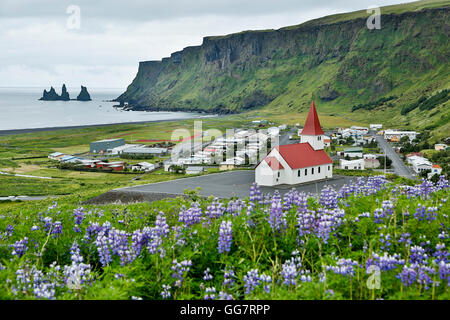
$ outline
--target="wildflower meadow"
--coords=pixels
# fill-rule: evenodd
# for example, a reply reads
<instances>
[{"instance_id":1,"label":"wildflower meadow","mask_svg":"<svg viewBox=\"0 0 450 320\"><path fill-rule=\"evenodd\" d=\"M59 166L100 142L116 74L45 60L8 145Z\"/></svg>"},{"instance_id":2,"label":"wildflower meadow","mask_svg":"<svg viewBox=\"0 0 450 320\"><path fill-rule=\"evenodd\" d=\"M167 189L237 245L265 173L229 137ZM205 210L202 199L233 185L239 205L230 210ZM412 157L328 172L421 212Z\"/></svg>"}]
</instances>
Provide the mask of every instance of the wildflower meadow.
<instances>
[{"instance_id":1,"label":"wildflower meadow","mask_svg":"<svg viewBox=\"0 0 450 320\"><path fill-rule=\"evenodd\" d=\"M201 198L192 193L187 197L124 205L83 205L61 198L49 206L24 205L1 210L0 219L0 299L204 299L208 300L275 299L449 299L450 266L449 261L449 182L443 177L435 184L425 180L416 185L401 185L390 182L383 176L361 177L337 190L330 186L324 188L317 194L306 194L292 190L286 193L262 194L257 185L253 185L248 199Z\"/></svg>"}]
</instances>

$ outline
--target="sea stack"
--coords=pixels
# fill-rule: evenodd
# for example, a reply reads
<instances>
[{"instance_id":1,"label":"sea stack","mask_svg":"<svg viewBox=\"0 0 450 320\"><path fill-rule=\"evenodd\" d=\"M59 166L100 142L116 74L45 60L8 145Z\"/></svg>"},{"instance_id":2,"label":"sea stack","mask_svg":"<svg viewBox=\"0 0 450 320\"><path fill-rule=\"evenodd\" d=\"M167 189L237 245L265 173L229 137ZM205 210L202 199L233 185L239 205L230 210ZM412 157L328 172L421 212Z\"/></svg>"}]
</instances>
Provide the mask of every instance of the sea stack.
<instances>
[{"instance_id":1,"label":"sea stack","mask_svg":"<svg viewBox=\"0 0 450 320\"><path fill-rule=\"evenodd\" d=\"M65 85L64 83L62 87L61 100L65 101L69 101L70 99L70 97Z\"/></svg>"},{"instance_id":2,"label":"sea stack","mask_svg":"<svg viewBox=\"0 0 450 320\"><path fill-rule=\"evenodd\" d=\"M43 96L38 100L53 101L61 100L61 97L58 95L53 87L51 87L51 89L47 92L45 89L43 92Z\"/></svg>"},{"instance_id":3,"label":"sea stack","mask_svg":"<svg viewBox=\"0 0 450 320\"><path fill-rule=\"evenodd\" d=\"M90 94L88 92L86 87L82 86L81 87L81 91L79 95L77 96L77 100L80 101L91 101Z\"/></svg>"}]
</instances>

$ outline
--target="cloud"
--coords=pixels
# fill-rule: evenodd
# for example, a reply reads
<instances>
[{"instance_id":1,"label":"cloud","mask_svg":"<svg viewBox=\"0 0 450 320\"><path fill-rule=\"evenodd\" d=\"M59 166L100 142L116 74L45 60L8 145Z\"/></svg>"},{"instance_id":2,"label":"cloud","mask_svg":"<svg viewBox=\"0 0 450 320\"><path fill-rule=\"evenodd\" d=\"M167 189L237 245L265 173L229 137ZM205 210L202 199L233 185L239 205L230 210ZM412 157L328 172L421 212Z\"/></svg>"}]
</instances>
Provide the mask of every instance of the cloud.
<instances>
[{"instance_id":1,"label":"cloud","mask_svg":"<svg viewBox=\"0 0 450 320\"><path fill-rule=\"evenodd\" d=\"M0 53L0 86L40 86L47 87L51 83L58 87L64 82L77 86L82 83L97 87L119 87L124 89L131 81L136 73L139 61L158 60L182 49L187 46L200 45L204 36L221 35L248 30L279 28L300 23L320 16L364 8L374 4L370 1L336 1L332 2L323 0L308 1L292 0L226 0L179 0L175 1L157 0L146 1L132 0L111 2L106 0L92 1L59 1L41 0L37 6L34 0L1 0L0 5L0 42L2 46ZM66 8L72 4L78 4L81 10L79 30L68 29ZM393 1L381 1L380 5L391 4Z\"/></svg>"}]
</instances>

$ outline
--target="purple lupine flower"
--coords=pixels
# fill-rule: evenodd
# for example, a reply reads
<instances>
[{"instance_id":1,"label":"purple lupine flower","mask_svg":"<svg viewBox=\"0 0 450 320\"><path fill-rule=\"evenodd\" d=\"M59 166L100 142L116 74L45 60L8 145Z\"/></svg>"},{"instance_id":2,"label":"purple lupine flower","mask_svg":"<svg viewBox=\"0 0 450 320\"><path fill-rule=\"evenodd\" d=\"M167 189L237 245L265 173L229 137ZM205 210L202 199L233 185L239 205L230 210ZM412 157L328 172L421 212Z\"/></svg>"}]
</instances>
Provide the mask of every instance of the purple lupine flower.
<instances>
[{"instance_id":1,"label":"purple lupine flower","mask_svg":"<svg viewBox=\"0 0 450 320\"><path fill-rule=\"evenodd\" d=\"M55 237L57 237L63 233L63 226L61 222L59 221L55 221L53 224L53 228L51 232L54 236Z\"/></svg>"},{"instance_id":2,"label":"purple lupine flower","mask_svg":"<svg viewBox=\"0 0 450 320\"><path fill-rule=\"evenodd\" d=\"M400 239L399 237L398 243L404 243L408 245L411 245L412 242L410 236L411 236L410 233L406 232L407 233L402 233Z\"/></svg>"},{"instance_id":3,"label":"purple lupine flower","mask_svg":"<svg viewBox=\"0 0 450 320\"><path fill-rule=\"evenodd\" d=\"M190 270L190 268L192 265L192 261L190 260L183 260L180 264L176 259L172 261L172 265L171 270L174 271L172 275L172 278L177 279L175 283L176 288L177 287L181 287L185 277Z\"/></svg>"},{"instance_id":4,"label":"purple lupine flower","mask_svg":"<svg viewBox=\"0 0 450 320\"><path fill-rule=\"evenodd\" d=\"M220 254L224 253L225 252L229 252L231 247L232 241L232 223L231 221L227 221L223 220L220 226L219 232L218 249L218 250Z\"/></svg>"},{"instance_id":5,"label":"purple lupine flower","mask_svg":"<svg viewBox=\"0 0 450 320\"><path fill-rule=\"evenodd\" d=\"M325 186L321 191L319 200L319 204L324 207L330 209L337 208L338 206L338 194L333 188L329 186Z\"/></svg>"},{"instance_id":6,"label":"purple lupine flower","mask_svg":"<svg viewBox=\"0 0 450 320\"><path fill-rule=\"evenodd\" d=\"M270 214L268 218L268 220L273 232L280 232L284 230L285 230L286 226L287 223L282 210L282 206L281 201L279 198L279 192L278 195L276 190L271 204Z\"/></svg>"},{"instance_id":7,"label":"purple lupine flower","mask_svg":"<svg viewBox=\"0 0 450 320\"><path fill-rule=\"evenodd\" d=\"M442 260L443 261L446 263L450 262L449 261L448 256L449 258L449 254L447 250L444 249L446 248L444 243L439 243L437 244L436 245L436 250L433 254L434 258L435 256L436 258L435 262L439 264Z\"/></svg>"},{"instance_id":8,"label":"purple lupine flower","mask_svg":"<svg viewBox=\"0 0 450 320\"><path fill-rule=\"evenodd\" d=\"M297 267L296 263L292 259L287 261L282 265L282 269L281 274L283 278L284 279L283 284L289 286L293 285L294 287L297 283L297 275L298 277Z\"/></svg>"},{"instance_id":9,"label":"purple lupine flower","mask_svg":"<svg viewBox=\"0 0 450 320\"><path fill-rule=\"evenodd\" d=\"M224 214L225 210L225 208L221 202L216 198L215 198L212 203L208 206L205 212L205 215L211 219L215 218L219 218Z\"/></svg>"},{"instance_id":10,"label":"purple lupine flower","mask_svg":"<svg viewBox=\"0 0 450 320\"><path fill-rule=\"evenodd\" d=\"M420 221L426 220L429 221L436 220L437 216L438 208L436 207L426 207L425 205L421 205L419 204L414 214L414 218Z\"/></svg>"},{"instance_id":11,"label":"purple lupine flower","mask_svg":"<svg viewBox=\"0 0 450 320\"><path fill-rule=\"evenodd\" d=\"M401 259L401 257L399 254L387 255L389 254L385 251L383 255L376 254L378 253L373 253L372 257L367 260L366 263L366 270L368 274L372 272L370 270L370 266L376 265L381 271L387 271L395 269L398 265L404 265L405 263L404 259Z\"/></svg>"},{"instance_id":12,"label":"purple lupine flower","mask_svg":"<svg viewBox=\"0 0 450 320\"><path fill-rule=\"evenodd\" d=\"M171 286L169 285L162 285L163 291L162 290L161 295L163 299L167 299L171 297L171 291L170 293Z\"/></svg>"},{"instance_id":13,"label":"purple lupine flower","mask_svg":"<svg viewBox=\"0 0 450 320\"><path fill-rule=\"evenodd\" d=\"M216 296L216 289L213 287L208 287L205 289L205 293L204 300L215 300Z\"/></svg>"},{"instance_id":14,"label":"purple lupine flower","mask_svg":"<svg viewBox=\"0 0 450 320\"><path fill-rule=\"evenodd\" d=\"M32 233L34 231L40 230L38 229L40 228L36 225L33 225L31 228Z\"/></svg>"},{"instance_id":15,"label":"purple lupine flower","mask_svg":"<svg viewBox=\"0 0 450 320\"><path fill-rule=\"evenodd\" d=\"M179 213L179 222L183 222L185 226L185 227L189 227L200 222L201 222L202 212L202 211L198 203L193 203L190 208L186 210L184 206L181 209Z\"/></svg>"},{"instance_id":16,"label":"purple lupine flower","mask_svg":"<svg viewBox=\"0 0 450 320\"><path fill-rule=\"evenodd\" d=\"M53 225L52 221L54 220L50 217L44 217L43 219L44 225L44 229L47 231L51 230L50 229Z\"/></svg>"},{"instance_id":17,"label":"purple lupine flower","mask_svg":"<svg viewBox=\"0 0 450 320\"><path fill-rule=\"evenodd\" d=\"M249 197L250 202L254 203L258 201L258 202L262 200L262 195L259 186L258 186L255 181L251 186L250 189L250 199Z\"/></svg>"},{"instance_id":18,"label":"purple lupine flower","mask_svg":"<svg viewBox=\"0 0 450 320\"><path fill-rule=\"evenodd\" d=\"M105 266L111 262L112 260L111 252L108 243L108 238L104 231L102 231L104 230L100 231L96 238L95 242L99 256L101 264Z\"/></svg>"},{"instance_id":19,"label":"purple lupine flower","mask_svg":"<svg viewBox=\"0 0 450 320\"><path fill-rule=\"evenodd\" d=\"M203 280L208 281L214 280L212 279L214 278L212 274L210 274L210 268L207 268L204 272Z\"/></svg>"},{"instance_id":20,"label":"purple lupine flower","mask_svg":"<svg viewBox=\"0 0 450 320\"><path fill-rule=\"evenodd\" d=\"M413 264L419 264L423 262L428 259L428 255L425 253L425 249L419 246L412 246L410 249L410 262Z\"/></svg>"},{"instance_id":21,"label":"purple lupine flower","mask_svg":"<svg viewBox=\"0 0 450 320\"><path fill-rule=\"evenodd\" d=\"M271 277L269 275L265 275L264 272L259 278L263 285L263 288L266 293L270 293L270 284L272 281Z\"/></svg>"},{"instance_id":22,"label":"purple lupine flower","mask_svg":"<svg viewBox=\"0 0 450 320\"><path fill-rule=\"evenodd\" d=\"M340 259L336 262L336 266L327 266L326 269L327 271L331 271L335 273L336 274L341 274L341 275L353 277L355 273L354 267L358 265L358 263L357 262L350 259L342 259L344 258Z\"/></svg>"},{"instance_id":23,"label":"purple lupine flower","mask_svg":"<svg viewBox=\"0 0 450 320\"><path fill-rule=\"evenodd\" d=\"M235 277L236 277L234 272L233 269L226 269L224 272L224 277L223 286L227 287L231 287L235 282Z\"/></svg>"},{"instance_id":24,"label":"purple lupine flower","mask_svg":"<svg viewBox=\"0 0 450 320\"><path fill-rule=\"evenodd\" d=\"M446 262L441 260L439 263L439 278L444 281L447 280L447 286L449 286L450 284L450 263Z\"/></svg>"},{"instance_id":25,"label":"purple lupine flower","mask_svg":"<svg viewBox=\"0 0 450 320\"><path fill-rule=\"evenodd\" d=\"M14 230L14 226L10 224L7 225L9 226L7 226L5 235L8 237L9 236L10 238L13 234Z\"/></svg>"},{"instance_id":26,"label":"purple lupine flower","mask_svg":"<svg viewBox=\"0 0 450 320\"><path fill-rule=\"evenodd\" d=\"M85 209L81 207L73 210L73 215L75 219L75 224L74 231L77 232L81 232L80 226L85 218L86 212L83 210Z\"/></svg>"},{"instance_id":27,"label":"purple lupine flower","mask_svg":"<svg viewBox=\"0 0 450 320\"><path fill-rule=\"evenodd\" d=\"M28 249L27 245L28 243L28 239L29 238L25 237L21 240L16 241L12 246L13 248L12 255L18 256L19 258L23 256L26 252Z\"/></svg>"},{"instance_id":28,"label":"purple lupine flower","mask_svg":"<svg viewBox=\"0 0 450 320\"><path fill-rule=\"evenodd\" d=\"M63 272L66 285L71 289L77 290L81 289L83 285L91 280L91 275L90 273L91 269L91 265L83 263L83 257L81 256L79 246L75 240L71 248L71 258L72 264L64 266Z\"/></svg>"},{"instance_id":29,"label":"purple lupine flower","mask_svg":"<svg viewBox=\"0 0 450 320\"><path fill-rule=\"evenodd\" d=\"M390 234L383 235L385 234L381 233L380 236L380 249L383 250L389 251L389 250L391 246L391 238Z\"/></svg>"},{"instance_id":30,"label":"purple lupine flower","mask_svg":"<svg viewBox=\"0 0 450 320\"><path fill-rule=\"evenodd\" d=\"M233 300L233 296L232 295L227 293L227 292L220 291L219 293L218 300Z\"/></svg>"},{"instance_id":31,"label":"purple lupine flower","mask_svg":"<svg viewBox=\"0 0 450 320\"><path fill-rule=\"evenodd\" d=\"M226 209L225 210L226 212L235 216L239 215L246 206L245 202L239 199L235 200L233 200L229 201Z\"/></svg>"},{"instance_id":32,"label":"purple lupine flower","mask_svg":"<svg viewBox=\"0 0 450 320\"><path fill-rule=\"evenodd\" d=\"M303 211L298 211L298 215L297 219L298 225L299 235L302 236L311 234L314 230L315 222L316 218L315 215L315 211L309 210L301 210Z\"/></svg>"},{"instance_id":33,"label":"purple lupine flower","mask_svg":"<svg viewBox=\"0 0 450 320\"><path fill-rule=\"evenodd\" d=\"M246 274L243 279L245 283L244 284L245 290L245 294L249 294L260 284L260 280L259 276L258 271L257 269L253 269L249 271Z\"/></svg>"}]
</instances>

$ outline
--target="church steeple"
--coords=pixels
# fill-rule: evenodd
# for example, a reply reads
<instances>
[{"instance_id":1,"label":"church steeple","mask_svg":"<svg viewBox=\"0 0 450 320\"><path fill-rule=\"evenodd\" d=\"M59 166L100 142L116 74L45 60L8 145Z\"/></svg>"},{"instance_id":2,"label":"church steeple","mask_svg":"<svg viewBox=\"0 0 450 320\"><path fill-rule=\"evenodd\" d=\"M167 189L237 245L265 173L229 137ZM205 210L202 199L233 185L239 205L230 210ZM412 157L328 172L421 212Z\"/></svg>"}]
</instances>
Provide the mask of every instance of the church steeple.
<instances>
[{"instance_id":1,"label":"church steeple","mask_svg":"<svg viewBox=\"0 0 450 320\"><path fill-rule=\"evenodd\" d=\"M315 106L315 105L313 100L309 111L307 117L304 127L300 135L300 143L309 143L314 150L320 150L324 149L323 135L324 135Z\"/></svg>"},{"instance_id":2,"label":"church steeple","mask_svg":"<svg viewBox=\"0 0 450 320\"><path fill-rule=\"evenodd\" d=\"M303 129L301 133L303 135L323 135L324 133L321 127L321 126L316 110L315 105L313 100Z\"/></svg>"}]
</instances>

